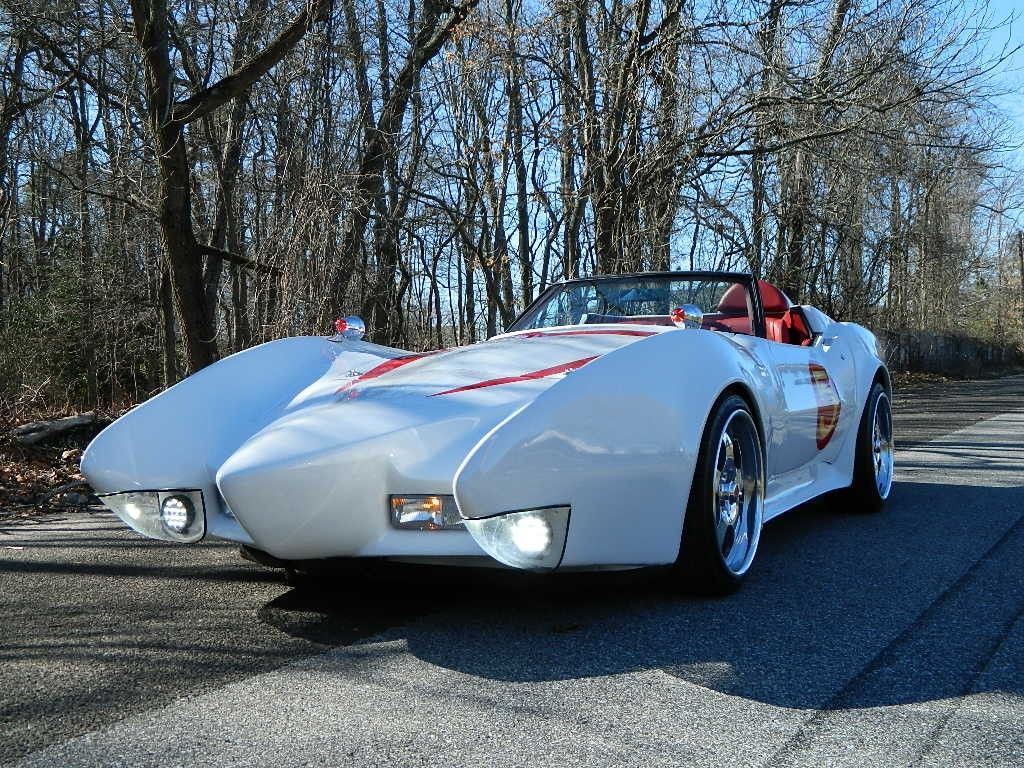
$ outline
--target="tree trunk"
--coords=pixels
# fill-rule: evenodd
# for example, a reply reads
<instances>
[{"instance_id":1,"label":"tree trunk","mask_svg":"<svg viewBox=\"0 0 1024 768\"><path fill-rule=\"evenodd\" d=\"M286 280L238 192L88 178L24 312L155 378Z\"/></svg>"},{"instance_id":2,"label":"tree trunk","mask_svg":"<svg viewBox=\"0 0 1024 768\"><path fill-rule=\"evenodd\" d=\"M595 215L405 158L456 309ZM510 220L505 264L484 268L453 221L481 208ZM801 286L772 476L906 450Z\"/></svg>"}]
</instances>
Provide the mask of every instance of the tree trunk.
<instances>
[{"instance_id":1,"label":"tree trunk","mask_svg":"<svg viewBox=\"0 0 1024 768\"><path fill-rule=\"evenodd\" d=\"M524 128L522 94L522 67L516 42L518 38L515 27L519 4L517 0L506 0L506 23L508 30L509 49L507 53L506 86L508 90L509 112L508 118L511 150L516 183L517 258L520 271L520 299L524 307L530 303L533 293L533 262L530 248L529 217L527 190L527 172L523 141ZM514 316L514 305L509 301L509 312Z\"/></svg>"},{"instance_id":2,"label":"tree trunk","mask_svg":"<svg viewBox=\"0 0 1024 768\"><path fill-rule=\"evenodd\" d=\"M166 0L130 0L135 35L143 55L146 83L148 119L154 139L159 176L159 199L157 204L166 260L186 353L188 372L193 373L217 360L216 331L212 314L208 310L203 269L203 251L196 237L192 215L191 190L191 168L186 147L186 125L204 117L219 107L246 94L252 85L298 43L310 25L330 9L327 0L320 0L304 8L268 46L225 77L182 101L175 101L174 86L176 75L170 56L168 12Z\"/></svg>"},{"instance_id":3,"label":"tree trunk","mask_svg":"<svg viewBox=\"0 0 1024 768\"><path fill-rule=\"evenodd\" d=\"M177 365L177 347L173 293L169 271L165 263L160 279L159 286L160 312L162 330L163 370L163 383L165 388L171 386L178 381L179 375Z\"/></svg>"},{"instance_id":4,"label":"tree trunk","mask_svg":"<svg viewBox=\"0 0 1024 768\"><path fill-rule=\"evenodd\" d=\"M1021 343L1024 344L1024 230L1017 233L1017 246L1019 263L1020 291L1021 334Z\"/></svg>"}]
</instances>

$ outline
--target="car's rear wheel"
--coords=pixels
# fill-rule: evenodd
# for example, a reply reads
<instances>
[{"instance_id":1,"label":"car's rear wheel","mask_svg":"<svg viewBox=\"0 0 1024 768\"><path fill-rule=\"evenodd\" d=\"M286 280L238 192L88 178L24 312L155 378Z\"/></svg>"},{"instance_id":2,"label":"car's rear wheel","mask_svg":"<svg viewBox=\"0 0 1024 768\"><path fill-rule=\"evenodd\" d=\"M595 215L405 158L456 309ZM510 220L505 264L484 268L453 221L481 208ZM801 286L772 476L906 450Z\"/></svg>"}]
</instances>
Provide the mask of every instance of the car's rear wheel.
<instances>
[{"instance_id":1,"label":"car's rear wheel","mask_svg":"<svg viewBox=\"0 0 1024 768\"><path fill-rule=\"evenodd\" d=\"M853 511L876 512L881 510L891 491L894 472L894 455L892 417L889 395L881 383L876 382L869 393L859 428L856 443L853 482L846 492L848 505Z\"/></svg>"},{"instance_id":2,"label":"car's rear wheel","mask_svg":"<svg viewBox=\"0 0 1024 768\"><path fill-rule=\"evenodd\" d=\"M763 519L765 472L762 442L757 423L746 401L737 395L729 395L721 401L710 418L701 442L693 481L685 515L680 552L675 568L685 588L707 594L727 594L737 589L749 570L757 550Z\"/></svg>"}]
</instances>

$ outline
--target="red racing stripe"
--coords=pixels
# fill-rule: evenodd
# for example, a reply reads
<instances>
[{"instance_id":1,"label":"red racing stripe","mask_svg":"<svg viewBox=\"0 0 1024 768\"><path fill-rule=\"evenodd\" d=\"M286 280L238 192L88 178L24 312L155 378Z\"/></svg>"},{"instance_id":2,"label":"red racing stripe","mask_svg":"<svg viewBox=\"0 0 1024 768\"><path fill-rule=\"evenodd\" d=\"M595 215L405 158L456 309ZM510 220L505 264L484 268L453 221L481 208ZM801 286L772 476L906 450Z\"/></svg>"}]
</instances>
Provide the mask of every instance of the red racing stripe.
<instances>
[{"instance_id":1,"label":"red racing stripe","mask_svg":"<svg viewBox=\"0 0 1024 768\"><path fill-rule=\"evenodd\" d=\"M430 396L435 396L452 394L506 384L522 382L544 378L550 376L568 372L579 368L600 356L596 355L547 368L519 375L492 379L435 393Z\"/></svg>"},{"instance_id":2,"label":"red racing stripe","mask_svg":"<svg viewBox=\"0 0 1024 768\"><path fill-rule=\"evenodd\" d=\"M436 353L437 352L427 352L429 353L416 354L395 358L389 359L381 363L344 384L336 390L336 394L343 392L350 389L357 384L372 379L376 378L407 364Z\"/></svg>"},{"instance_id":3,"label":"red racing stripe","mask_svg":"<svg viewBox=\"0 0 1024 768\"><path fill-rule=\"evenodd\" d=\"M639 337L645 337L655 335L659 332L652 331L634 330L625 329L621 330L603 329L587 330L551 331L532 331L518 334L518 337L524 338L547 337L581 335L615 335Z\"/></svg>"}]
</instances>

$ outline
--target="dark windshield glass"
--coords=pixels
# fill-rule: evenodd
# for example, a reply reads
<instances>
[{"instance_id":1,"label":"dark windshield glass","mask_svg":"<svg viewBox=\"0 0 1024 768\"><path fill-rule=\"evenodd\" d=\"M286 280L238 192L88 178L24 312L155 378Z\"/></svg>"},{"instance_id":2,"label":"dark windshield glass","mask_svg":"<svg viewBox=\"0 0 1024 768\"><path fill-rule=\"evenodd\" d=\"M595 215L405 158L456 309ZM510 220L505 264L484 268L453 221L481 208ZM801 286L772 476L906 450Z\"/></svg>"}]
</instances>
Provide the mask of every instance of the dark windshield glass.
<instances>
[{"instance_id":1,"label":"dark windshield glass","mask_svg":"<svg viewBox=\"0 0 1024 768\"><path fill-rule=\"evenodd\" d=\"M705 314L705 328L751 333L751 311L747 290L743 284L731 280L665 276L647 276L573 281L559 286L515 324L510 330L538 329L560 326L605 323L627 323L671 325L670 310L691 303L701 308Z\"/></svg>"}]
</instances>

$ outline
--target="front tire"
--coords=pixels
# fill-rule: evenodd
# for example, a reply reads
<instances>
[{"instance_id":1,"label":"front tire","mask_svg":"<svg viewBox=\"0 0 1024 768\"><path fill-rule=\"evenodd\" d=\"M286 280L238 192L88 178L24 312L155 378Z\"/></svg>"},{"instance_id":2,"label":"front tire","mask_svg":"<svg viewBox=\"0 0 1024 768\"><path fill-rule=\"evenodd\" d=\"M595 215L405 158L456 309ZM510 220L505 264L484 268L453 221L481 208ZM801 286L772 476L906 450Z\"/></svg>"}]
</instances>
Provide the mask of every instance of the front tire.
<instances>
[{"instance_id":1,"label":"front tire","mask_svg":"<svg viewBox=\"0 0 1024 768\"><path fill-rule=\"evenodd\" d=\"M747 574L755 556L763 522L765 466L761 436L755 419L746 401L737 395L729 395L721 401L710 418L702 439L686 511L679 557L675 569L686 589L704 594L727 594L736 590Z\"/></svg>"}]
</instances>

